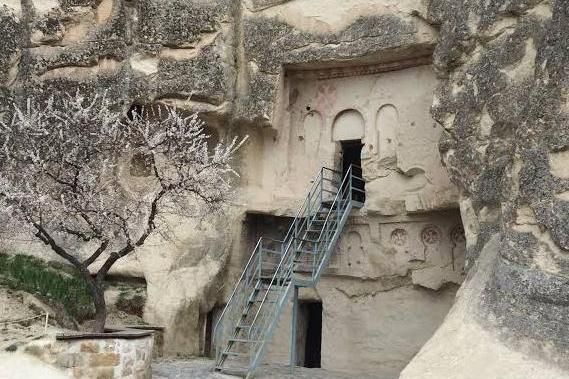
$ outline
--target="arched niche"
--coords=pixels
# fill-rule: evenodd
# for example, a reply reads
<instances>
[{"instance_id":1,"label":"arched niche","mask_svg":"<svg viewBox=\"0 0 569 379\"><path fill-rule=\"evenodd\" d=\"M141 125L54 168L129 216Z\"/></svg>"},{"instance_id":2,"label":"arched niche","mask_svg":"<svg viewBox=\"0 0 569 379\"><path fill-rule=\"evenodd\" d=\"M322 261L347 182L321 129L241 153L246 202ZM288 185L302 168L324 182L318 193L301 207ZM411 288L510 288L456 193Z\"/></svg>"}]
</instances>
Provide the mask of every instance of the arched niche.
<instances>
[{"instance_id":1,"label":"arched niche","mask_svg":"<svg viewBox=\"0 0 569 379\"><path fill-rule=\"evenodd\" d=\"M303 130L305 142L304 144L305 148L305 153L307 156L314 157L318 156L321 140L322 140L323 120L322 116L316 111L312 111L306 115L303 122Z\"/></svg>"},{"instance_id":2,"label":"arched niche","mask_svg":"<svg viewBox=\"0 0 569 379\"><path fill-rule=\"evenodd\" d=\"M332 133L333 141L362 140L365 134L365 124L363 116L356 110L351 109L340 112L335 118L332 129Z\"/></svg>"},{"instance_id":3,"label":"arched niche","mask_svg":"<svg viewBox=\"0 0 569 379\"><path fill-rule=\"evenodd\" d=\"M399 127L399 114L397 108L391 104L385 104L378 110L376 120L376 129L379 134L379 141L378 145L379 149L379 154L381 158L392 157L396 157L397 135Z\"/></svg>"}]
</instances>

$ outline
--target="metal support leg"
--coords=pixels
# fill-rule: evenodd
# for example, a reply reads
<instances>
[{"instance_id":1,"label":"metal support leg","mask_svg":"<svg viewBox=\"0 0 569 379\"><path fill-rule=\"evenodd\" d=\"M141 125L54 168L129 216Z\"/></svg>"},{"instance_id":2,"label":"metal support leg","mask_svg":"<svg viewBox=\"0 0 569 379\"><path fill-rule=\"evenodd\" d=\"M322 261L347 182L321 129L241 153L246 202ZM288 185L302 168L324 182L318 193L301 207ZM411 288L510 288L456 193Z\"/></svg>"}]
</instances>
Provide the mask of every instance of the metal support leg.
<instances>
[{"instance_id":1,"label":"metal support leg","mask_svg":"<svg viewBox=\"0 0 569 379\"><path fill-rule=\"evenodd\" d=\"M292 373L296 365L297 359L297 347L296 340L297 328L298 306L298 288L295 284L294 289L293 297L292 320L291 340L290 349L290 369Z\"/></svg>"}]
</instances>

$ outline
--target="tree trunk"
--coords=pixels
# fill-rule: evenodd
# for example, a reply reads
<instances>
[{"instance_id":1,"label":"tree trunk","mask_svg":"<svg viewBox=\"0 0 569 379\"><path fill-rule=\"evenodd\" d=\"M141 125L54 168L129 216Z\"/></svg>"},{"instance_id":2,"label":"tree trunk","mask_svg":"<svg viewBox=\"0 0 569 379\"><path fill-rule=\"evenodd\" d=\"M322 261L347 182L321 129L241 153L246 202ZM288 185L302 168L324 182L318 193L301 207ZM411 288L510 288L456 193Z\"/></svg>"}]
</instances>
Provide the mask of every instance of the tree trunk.
<instances>
[{"instance_id":1,"label":"tree trunk","mask_svg":"<svg viewBox=\"0 0 569 379\"><path fill-rule=\"evenodd\" d=\"M103 281L94 279L86 268L85 270L80 270L82 275L87 283L92 296L95 308L95 321L91 332L98 333L103 333L106 321L107 313L106 305L104 295Z\"/></svg>"},{"instance_id":2,"label":"tree trunk","mask_svg":"<svg viewBox=\"0 0 569 379\"><path fill-rule=\"evenodd\" d=\"M95 322L93 328L93 332L98 333L103 333L105 325L107 315L107 311L104 296L104 291L103 287L102 282L95 282L94 291L92 291L94 301L95 309Z\"/></svg>"}]
</instances>

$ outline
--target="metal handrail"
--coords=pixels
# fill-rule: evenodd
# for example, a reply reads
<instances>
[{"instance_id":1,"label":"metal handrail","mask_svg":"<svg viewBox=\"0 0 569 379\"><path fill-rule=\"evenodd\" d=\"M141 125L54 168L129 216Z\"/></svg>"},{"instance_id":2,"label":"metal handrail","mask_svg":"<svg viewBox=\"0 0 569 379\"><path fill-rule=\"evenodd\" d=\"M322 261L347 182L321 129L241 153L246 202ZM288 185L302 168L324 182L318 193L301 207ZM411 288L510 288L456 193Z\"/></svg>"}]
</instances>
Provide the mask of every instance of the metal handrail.
<instances>
[{"instance_id":1,"label":"metal handrail","mask_svg":"<svg viewBox=\"0 0 569 379\"><path fill-rule=\"evenodd\" d=\"M257 251L262 242L263 236L258 241L253 253L250 258L237 283L232 294L229 299L226 306L223 311L215 326L213 336L215 345L215 338L217 337L219 325L225 317L234 297L242 282L247 272L255 258L257 254L261 253ZM284 240L286 240L290 234L297 224L299 217L305 212L303 212L307 206L307 202L310 203L310 196L307 197L300 208L291 225ZM319 172L317 180L315 180L310 188L309 195L313 193L318 186L321 181L325 168L322 168ZM279 267L282 262L286 254L283 254L281 258L281 262L279 262ZM326 170L334 171L330 169Z\"/></svg>"},{"instance_id":2,"label":"metal handrail","mask_svg":"<svg viewBox=\"0 0 569 379\"><path fill-rule=\"evenodd\" d=\"M293 235L298 232L297 227L298 226L297 221L300 215L303 215L307 207L310 212L310 201L314 192L314 190L321 186L324 178L324 171L337 172L334 170L328 169L323 167L313 185L306 199L294 220L284 240L285 244L290 237L290 241L286 244L286 248L283 252L281 260L274 274L256 313L248 333L250 339L251 333L254 329L253 325L257 322L261 311L266 302L269 293L276 279L284 280L288 279L292 281L292 277L278 275L282 265L289 256L290 247L296 237ZM308 222L304 220L301 225L302 226ZM294 229L295 233L291 233Z\"/></svg>"},{"instance_id":3,"label":"metal handrail","mask_svg":"<svg viewBox=\"0 0 569 379\"><path fill-rule=\"evenodd\" d=\"M256 322L265 303L271 288L273 284L277 278L285 280L289 279L292 283L292 274L290 278L286 277L278 277L279 270L282 266L282 264L288 256L292 255L287 253L289 253L289 249L294 239L300 239L293 236L287 246L283 254L281 261L274 274L272 278L268 288L264 295L260 305L251 324L251 328L249 330L249 337L252 330L254 329L253 326ZM335 200L342 191L343 186L348 177L351 179L351 165L340 186L337 194ZM324 170L339 173L335 170L322 168L319 175L318 180L316 180L314 184L320 183L321 184L324 178ZM307 199L304 204L303 207L310 198L312 191L311 191L307 197ZM320 243L322 233L320 234L319 239L313 242ZM328 213L326 221L328 217L332 209L332 206ZM285 242L289 237L289 233L287 233L287 237L285 237ZM288 231L292 230L292 225L291 227ZM326 222L323 226L323 229L326 224ZM316 187L313 185L312 189ZM299 216L301 213L299 211ZM297 218L295 218L294 223ZM351 186L351 180L350 181Z\"/></svg>"},{"instance_id":4,"label":"metal handrail","mask_svg":"<svg viewBox=\"0 0 569 379\"><path fill-rule=\"evenodd\" d=\"M351 202L352 191L353 167L358 167L351 164L339 187L336 196L331 204L318 238L318 246L317 250L318 254L315 255L312 267L312 280L314 280L318 273L323 254L329 249L329 243L333 241L333 236L336 234L337 230L330 233L330 217L336 204L336 212L339 220L342 216L340 215L348 208L341 209L340 200L345 200L346 196ZM315 259L317 255L318 260Z\"/></svg>"},{"instance_id":5,"label":"metal handrail","mask_svg":"<svg viewBox=\"0 0 569 379\"><path fill-rule=\"evenodd\" d=\"M314 181L308 192L308 196L305 199L305 200L301 206L289 228L285 237L283 240L284 242L287 239L294 227L294 225L296 221L303 212L304 208L306 207L306 203L310 201L310 196L315 188L319 184L321 176L322 176L323 170L321 169L316 180L314 180Z\"/></svg>"},{"instance_id":6,"label":"metal handrail","mask_svg":"<svg viewBox=\"0 0 569 379\"><path fill-rule=\"evenodd\" d=\"M247 302L260 287L262 273L268 271L273 273L267 287L262 289L264 293L252 320L248 325L246 337L251 343L249 347L249 370L254 370L262 358L266 342L275 327L278 315L294 283L295 270L299 267L295 262L295 256L303 257L305 253L312 255L312 281L316 281L328 258L326 254L331 244L339 238L339 231L345 222L345 214L351 209L350 202L343 206L346 196L352 201L353 164L351 165L345 175L337 181L336 175L342 172L322 167L310 187L309 192L292 222L283 240L268 238L260 238L223 311L214 328L214 342L216 349L218 362L224 362L223 355L219 355L221 341L225 341L225 324L229 313L233 314L241 308L250 307ZM324 193L335 194L323 223L318 219L319 223L315 224L316 217L314 211L323 210ZM279 243L280 249L263 248L263 239ZM318 239L308 239L308 233L319 230ZM339 185L334 191L325 187L326 183L332 183L332 189ZM269 294L276 294L274 301L268 302ZM337 213L334 227L331 218L333 213ZM275 258L280 254L278 265L276 259L268 260L271 255ZM234 336L238 333L237 324L233 326ZM331 172L331 179L326 175ZM237 291L242 292L237 297ZM277 291L273 292L275 286Z\"/></svg>"},{"instance_id":7,"label":"metal handrail","mask_svg":"<svg viewBox=\"0 0 569 379\"><path fill-rule=\"evenodd\" d=\"M234 297L239 287L239 285L242 281L249 267L250 266L257 251L262 242L263 237L260 237L255 247L254 252L250 257L247 264L240 277L227 303L228 306ZM215 336L219 326L227 311L228 307L227 305L222 312L215 326L213 335L215 340Z\"/></svg>"},{"instance_id":8,"label":"metal handrail","mask_svg":"<svg viewBox=\"0 0 569 379\"><path fill-rule=\"evenodd\" d=\"M355 165L350 165L350 166L343 180L331 205L324 223L320 234L318 240L320 242L322 235L322 233L329 220L329 217L332 212L334 204L336 204L339 196L343 191L342 189L343 189L345 181L349 178L350 188L351 190L352 184L351 186L352 171L353 173L352 167ZM348 191L350 195L351 197L351 191Z\"/></svg>"}]
</instances>

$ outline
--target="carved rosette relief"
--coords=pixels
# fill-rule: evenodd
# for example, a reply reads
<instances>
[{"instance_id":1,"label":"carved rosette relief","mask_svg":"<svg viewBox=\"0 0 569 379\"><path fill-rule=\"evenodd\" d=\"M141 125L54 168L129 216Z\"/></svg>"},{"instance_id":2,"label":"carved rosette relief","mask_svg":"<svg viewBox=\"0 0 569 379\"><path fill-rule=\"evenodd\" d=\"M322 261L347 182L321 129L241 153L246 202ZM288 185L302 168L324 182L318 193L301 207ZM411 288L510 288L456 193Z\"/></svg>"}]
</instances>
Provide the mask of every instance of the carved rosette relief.
<instances>
[{"instance_id":1,"label":"carved rosette relief","mask_svg":"<svg viewBox=\"0 0 569 379\"><path fill-rule=\"evenodd\" d=\"M454 244L458 245L460 244L464 244L466 240L465 236L465 232L463 226L464 225L459 224L452 228L450 235L451 239L451 240Z\"/></svg>"},{"instance_id":2,"label":"carved rosette relief","mask_svg":"<svg viewBox=\"0 0 569 379\"><path fill-rule=\"evenodd\" d=\"M426 225L421 232L421 239L425 245L432 245L437 244L440 242L441 238L441 232L439 228L437 226L433 225Z\"/></svg>"},{"instance_id":3,"label":"carved rosette relief","mask_svg":"<svg viewBox=\"0 0 569 379\"><path fill-rule=\"evenodd\" d=\"M406 245L408 241L408 235L407 231L401 228L396 228L398 229L393 230L391 234L391 242L394 246L401 247Z\"/></svg>"},{"instance_id":4,"label":"carved rosette relief","mask_svg":"<svg viewBox=\"0 0 569 379\"><path fill-rule=\"evenodd\" d=\"M429 224L424 227L421 231L420 236L424 247L423 254L423 261L427 261L427 258L438 251L438 245L440 244L442 237L442 233L439 227L433 224Z\"/></svg>"},{"instance_id":5,"label":"carved rosette relief","mask_svg":"<svg viewBox=\"0 0 569 379\"><path fill-rule=\"evenodd\" d=\"M465 243L466 241L464 228L462 224L458 224L452 228L450 234L450 239L452 243L451 252L451 260L453 272L457 270L457 265L456 258L459 253L458 249L464 249Z\"/></svg>"}]
</instances>

